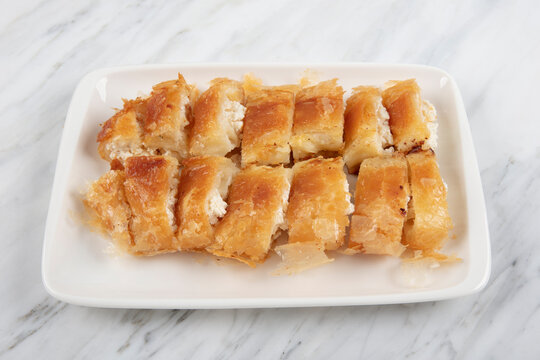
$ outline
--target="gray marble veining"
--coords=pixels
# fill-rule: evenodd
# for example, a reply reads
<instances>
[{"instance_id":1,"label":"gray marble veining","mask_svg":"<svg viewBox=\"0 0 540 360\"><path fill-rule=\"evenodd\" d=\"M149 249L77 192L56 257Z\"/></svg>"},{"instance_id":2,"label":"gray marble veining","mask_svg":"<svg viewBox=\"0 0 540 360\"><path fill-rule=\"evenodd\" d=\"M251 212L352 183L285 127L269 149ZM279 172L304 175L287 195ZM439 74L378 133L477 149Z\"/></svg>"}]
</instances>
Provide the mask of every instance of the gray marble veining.
<instances>
[{"instance_id":1,"label":"gray marble veining","mask_svg":"<svg viewBox=\"0 0 540 360\"><path fill-rule=\"evenodd\" d=\"M0 14L0 134L0 209L1 229L0 358L52 357L57 358L239 358L378 358L459 359L502 358L538 359L540 355L540 235L537 226L540 215L540 128L536 105L540 96L540 23L538 19L540 4L535 1L378 1L369 3L350 1L145 1L127 2L105 1L29 1L5 3ZM470 120L484 186L492 241L493 268L490 282L482 293L456 300L406 305L330 308L174 311L91 309L64 304L48 296L41 283L40 268L41 245L55 162L64 119L74 86L85 73L104 66L149 63L171 63L186 61L354 61L419 63L441 67L454 76L461 89Z\"/></svg>"}]
</instances>

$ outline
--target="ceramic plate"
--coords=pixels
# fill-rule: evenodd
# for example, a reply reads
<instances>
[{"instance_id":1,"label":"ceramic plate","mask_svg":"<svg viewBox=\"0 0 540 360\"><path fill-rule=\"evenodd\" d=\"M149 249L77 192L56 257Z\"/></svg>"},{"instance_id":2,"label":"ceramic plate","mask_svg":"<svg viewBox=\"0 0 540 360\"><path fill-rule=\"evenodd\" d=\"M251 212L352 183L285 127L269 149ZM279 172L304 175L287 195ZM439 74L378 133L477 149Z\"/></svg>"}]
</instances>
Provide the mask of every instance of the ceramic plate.
<instances>
[{"instance_id":1,"label":"ceramic plate","mask_svg":"<svg viewBox=\"0 0 540 360\"><path fill-rule=\"evenodd\" d=\"M454 80L445 72L437 68L413 65L348 64L180 64L176 65L145 65L97 70L84 77L76 88L67 116L61 142L44 238L42 272L44 285L51 295L66 302L88 306L138 308L232 308L353 305L403 303L448 299L473 293L483 288L488 281L490 270L490 246L482 187L468 122L461 96ZM122 103L120 98L132 98L149 92L153 84L175 78L179 71L189 81L204 90L212 78L219 77L241 79L243 74L252 72L270 85L298 82L305 69L311 69L323 80L337 77L346 90L359 85L381 85L388 80L416 78L422 89L424 97L434 104L438 112L439 130L439 145L437 151L441 172L449 188L449 210L455 225L444 252L458 255L464 261L426 271L418 286L412 287L405 280L399 259L380 256L331 254L335 262L292 276L272 276L279 259L274 253L265 264L252 269L242 264L199 254L181 253L145 258L138 258L114 253L108 241L84 226L81 220L83 209L80 198L88 183L96 179L108 169L108 164L98 157L96 139L100 124L107 120Z\"/></svg>"}]
</instances>

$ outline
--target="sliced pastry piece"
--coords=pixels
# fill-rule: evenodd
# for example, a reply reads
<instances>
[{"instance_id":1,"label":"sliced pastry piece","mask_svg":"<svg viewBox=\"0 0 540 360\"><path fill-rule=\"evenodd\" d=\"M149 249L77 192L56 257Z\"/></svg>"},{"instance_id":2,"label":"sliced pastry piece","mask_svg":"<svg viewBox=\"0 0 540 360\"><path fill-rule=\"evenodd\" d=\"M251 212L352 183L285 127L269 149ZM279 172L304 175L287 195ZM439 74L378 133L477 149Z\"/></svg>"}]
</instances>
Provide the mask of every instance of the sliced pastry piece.
<instances>
[{"instance_id":1,"label":"sliced pastry piece","mask_svg":"<svg viewBox=\"0 0 540 360\"><path fill-rule=\"evenodd\" d=\"M359 171L355 194L355 209L351 219L351 226L347 253L359 252L373 254L400 256L406 248L401 243L404 220L406 220L407 204L409 200L409 191L407 163L402 153L389 157L370 158L363 161Z\"/></svg>"},{"instance_id":2,"label":"sliced pastry piece","mask_svg":"<svg viewBox=\"0 0 540 360\"><path fill-rule=\"evenodd\" d=\"M98 147L98 152L103 159L111 163L115 159L122 161L131 156L138 155L148 155L148 153L142 146L142 130L138 121L144 116L144 101L140 99L134 100L124 100L124 108L120 110L102 125L102 128L97 137Z\"/></svg>"},{"instance_id":3,"label":"sliced pastry piece","mask_svg":"<svg viewBox=\"0 0 540 360\"><path fill-rule=\"evenodd\" d=\"M325 250L334 250L338 248L344 243L346 228L349 223L348 215L353 211L346 176L343 170L344 164L342 158L324 159L320 157L296 163L293 167L293 179L287 214L287 218L289 238L287 244L277 246L274 250L283 259L274 273L278 275L296 273L320 266L333 261L334 260L327 257Z\"/></svg>"},{"instance_id":4,"label":"sliced pastry piece","mask_svg":"<svg viewBox=\"0 0 540 360\"><path fill-rule=\"evenodd\" d=\"M345 141L344 153L343 157L348 169L350 173L357 173L361 162L365 159L392 153L392 149L393 141L388 122L389 117L385 108L382 103L382 98L380 89L376 87L361 86L353 89L353 94L348 98L345 113L344 137Z\"/></svg>"},{"instance_id":5,"label":"sliced pastry piece","mask_svg":"<svg viewBox=\"0 0 540 360\"><path fill-rule=\"evenodd\" d=\"M140 156L127 158L124 163L126 180L124 186L126 199L130 206L132 213L132 218L130 229L133 239L132 252L139 255L153 255L166 252L176 251L173 241L177 226L175 217L176 193L177 195L179 177L178 162L175 157L165 156Z\"/></svg>"},{"instance_id":6,"label":"sliced pastry piece","mask_svg":"<svg viewBox=\"0 0 540 360\"><path fill-rule=\"evenodd\" d=\"M216 255L237 259L253 267L258 263L263 262L266 258L273 239L279 234L280 229L286 229L285 216L290 187L291 169L287 169L281 166L275 167L251 165L237 174L232 183L229 194L227 211L224 217L218 224L215 231L215 243L207 250Z\"/></svg>"},{"instance_id":7,"label":"sliced pastry piece","mask_svg":"<svg viewBox=\"0 0 540 360\"><path fill-rule=\"evenodd\" d=\"M344 92L341 86L337 86L337 79L325 81L313 86L302 89L296 95L292 136L290 142L295 160L299 160L312 157L318 154L326 155L330 154L332 155L341 152L343 148L344 113L343 96Z\"/></svg>"},{"instance_id":8,"label":"sliced pastry piece","mask_svg":"<svg viewBox=\"0 0 540 360\"><path fill-rule=\"evenodd\" d=\"M225 215L227 206L226 202L229 186L235 173L237 172L237 168L229 158L215 156L202 156L186 159L182 162L183 166L181 172L177 206L176 207L176 218L178 219L177 246L179 250L186 250L201 251L212 244L214 237L214 225Z\"/></svg>"},{"instance_id":9,"label":"sliced pastry piece","mask_svg":"<svg viewBox=\"0 0 540 360\"><path fill-rule=\"evenodd\" d=\"M250 92L247 98L247 108L244 120L244 125L241 155L242 153L242 166L244 167L250 164L268 165L287 164L290 162L290 148L289 141L291 134L294 110L294 92L285 88L276 87L276 88L270 87Z\"/></svg>"},{"instance_id":10,"label":"sliced pastry piece","mask_svg":"<svg viewBox=\"0 0 540 360\"><path fill-rule=\"evenodd\" d=\"M420 147L423 149L435 149L437 144L437 134L436 111L432 104L421 98L420 89L415 79L400 81L394 81L389 83L390 86L382 92L383 104L387 110L390 118L389 123L396 149L401 152L406 153L415 148Z\"/></svg>"},{"instance_id":11,"label":"sliced pastry piece","mask_svg":"<svg viewBox=\"0 0 540 360\"><path fill-rule=\"evenodd\" d=\"M315 242L321 244L324 250L334 250L340 247L344 242L346 228L349 223L348 215L353 212L353 206L350 201L350 196L347 179L343 169L344 165L342 157L326 159L320 157L296 163L293 168L293 179L287 215L289 243L302 242Z\"/></svg>"},{"instance_id":12,"label":"sliced pastry piece","mask_svg":"<svg viewBox=\"0 0 540 360\"><path fill-rule=\"evenodd\" d=\"M187 84L180 73L178 79L164 82L154 86L150 96L133 100L124 100L124 107L103 124L102 128L97 138L99 155L104 159L111 162L116 159L122 164L127 157L133 156L162 154L167 153L178 158L183 158L187 156L187 137L185 129L188 124L191 111L190 104L190 97L193 93L193 86Z\"/></svg>"},{"instance_id":13,"label":"sliced pastry piece","mask_svg":"<svg viewBox=\"0 0 540 360\"><path fill-rule=\"evenodd\" d=\"M452 226L452 222L448 212L447 197L447 189L441 177L435 155L432 151L417 151L406 155L409 168L409 177L411 193L411 199L409 203L409 215L404 227L403 242L409 248L413 250L420 250L425 254L437 252L442 246Z\"/></svg>"},{"instance_id":14,"label":"sliced pastry piece","mask_svg":"<svg viewBox=\"0 0 540 360\"><path fill-rule=\"evenodd\" d=\"M129 225L131 218L131 210L125 196L124 189L125 173L121 170L111 170L103 175L91 185L87 192L83 201L91 216L90 225L91 227L111 236L116 246L123 251L128 251L132 245L132 241L129 230Z\"/></svg>"},{"instance_id":15,"label":"sliced pastry piece","mask_svg":"<svg viewBox=\"0 0 540 360\"><path fill-rule=\"evenodd\" d=\"M202 93L194 105L193 114L193 126L191 130L191 134L189 150L192 156L207 155L224 156L236 147L240 146L245 110L244 90L239 82L227 79L220 78L213 81L209 89Z\"/></svg>"},{"instance_id":16,"label":"sliced pastry piece","mask_svg":"<svg viewBox=\"0 0 540 360\"><path fill-rule=\"evenodd\" d=\"M154 86L152 91L150 97L145 100L146 106L146 112L142 122L142 126L144 134L143 138L143 142L146 148L161 150L162 153L168 151L173 155L180 158L185 158L188 153L187 135L185 129L189 125L190 110L190 96L192 92L192 86L188 85L182 75L179 74L177 80L163 82Z\"/></svg>"}]
</instances>

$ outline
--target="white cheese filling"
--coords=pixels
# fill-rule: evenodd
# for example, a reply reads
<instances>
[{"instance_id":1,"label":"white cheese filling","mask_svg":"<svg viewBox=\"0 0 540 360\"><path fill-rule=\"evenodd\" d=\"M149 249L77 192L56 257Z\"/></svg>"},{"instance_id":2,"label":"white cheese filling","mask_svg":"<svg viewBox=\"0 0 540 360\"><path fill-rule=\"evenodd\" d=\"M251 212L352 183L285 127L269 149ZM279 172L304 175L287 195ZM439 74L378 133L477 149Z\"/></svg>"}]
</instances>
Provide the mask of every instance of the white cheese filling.
<instances>
[{"instance_id":1,"label":"white cheese filling","mask_svg":"<svg viewBox=\"0 0 540 360\"><path fill-rule=\"evenodd\" d=\"M154 152L138 147L127 148L125 147L117 147L115 143L111 142L106 145L106 148L110 155L110 159L117 159L123 161L130 157L137 156L149 156L154 155Z\"/></svg>"},{"instance_id":2,"label":"white cheese filling","mask_svg":"<svg viewBox=\"0 0 540 360\"><path fill-rule=\"evenodd\" d=\"M226 132L232 144L235 144L240 137L243 126L243 121L246 109L247 108L237 101L233 101L226 99L223 103L223 117L227 131Z\"/></svg>"},{"instance_id":3,"label":"white cheese filling","mask_svg":"<svg viewBox=\"0 0 540 360\"><path fill-rule=\"evenodd\" d=\"M210 192L208 198L208 211L209 221L212 226L217 223L218 219L224 216L226 212L227 204L223 199L220 193L217 188L213 188Z\"/></svg>"},{"instance_id":4,"label":"white cheese filling","mask_svg":"<svg viewBox=\"0 0 540 360\"><path fill-rule=\"evenodd\" d=\"M382 98L379 98L378 100L376 116L377 116L377 128L382 148L385 149L388 147L393 145L393 137L390 129L389 122L389 115L386 109L382 103Z\"/></svg>"},{"instance_id":5,"label":"white cheese filling","mask_svg":"<svg viewBox=\"0 0 540 360\"><path fill-rule=\"evenodd\" d=\"M353 213L354 211L354 206L351 201L351 195L349 192L349 185L347 180L345 176L343 183L344 189L344 190L346 194L346 200L348 204L347 210L346 211L346 215L349 215Z\"/></svg>"},{"instance_id":6,"label":"white cheese filling","mask_svg":"<svg viewBox=\"0 0 540 360\"><path fill-rule=\"evenodd\" d=\"M286 177L287 187L284 192L283 190L281 201L281 206L278 208L274 217L274 224L272 230L273 237L277 236L280 230L286 231L288 227L287 220L286 222L285 214L287 209L288 201L290 190L290 180Z\"/></svg>"}]
</instances>

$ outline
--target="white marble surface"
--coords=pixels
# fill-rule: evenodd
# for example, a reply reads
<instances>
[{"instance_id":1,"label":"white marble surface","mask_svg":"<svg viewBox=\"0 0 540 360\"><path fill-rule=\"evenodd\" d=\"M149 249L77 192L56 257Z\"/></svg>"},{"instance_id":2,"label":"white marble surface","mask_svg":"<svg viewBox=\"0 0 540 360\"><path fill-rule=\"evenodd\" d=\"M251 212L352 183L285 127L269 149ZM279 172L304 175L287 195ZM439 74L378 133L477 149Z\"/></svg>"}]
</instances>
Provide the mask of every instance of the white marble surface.
<instances>
[{"instance_id":1,"label":"white marble surface","mask_svg":"<svg viewBox=\"0 0 540 360\"><path fill-rule=\"evenodd\" d=\"M353 1L182 1L129 2L93 1L26 0L3 3L0 15L0 134L0 207L2 256L0 262L0 358L198 358L410 358L429 359L540 358L540 237L538 229L540 214L540 125L537 112L540 75L540 4L536 1L375 1L370 4ZM352 61L421 63L442 67L455 77L464 97L475 143L486 197L492 241L493 267L488 287L479 294L455 300L420 304L364 307L204 311L167 311L92 309L64 304L50 297L42 287L40 269L42 238L62 126L74 86L85 73L104 66L149 63L171 63L185 61Z\"/></svg>"}]
</instances>

